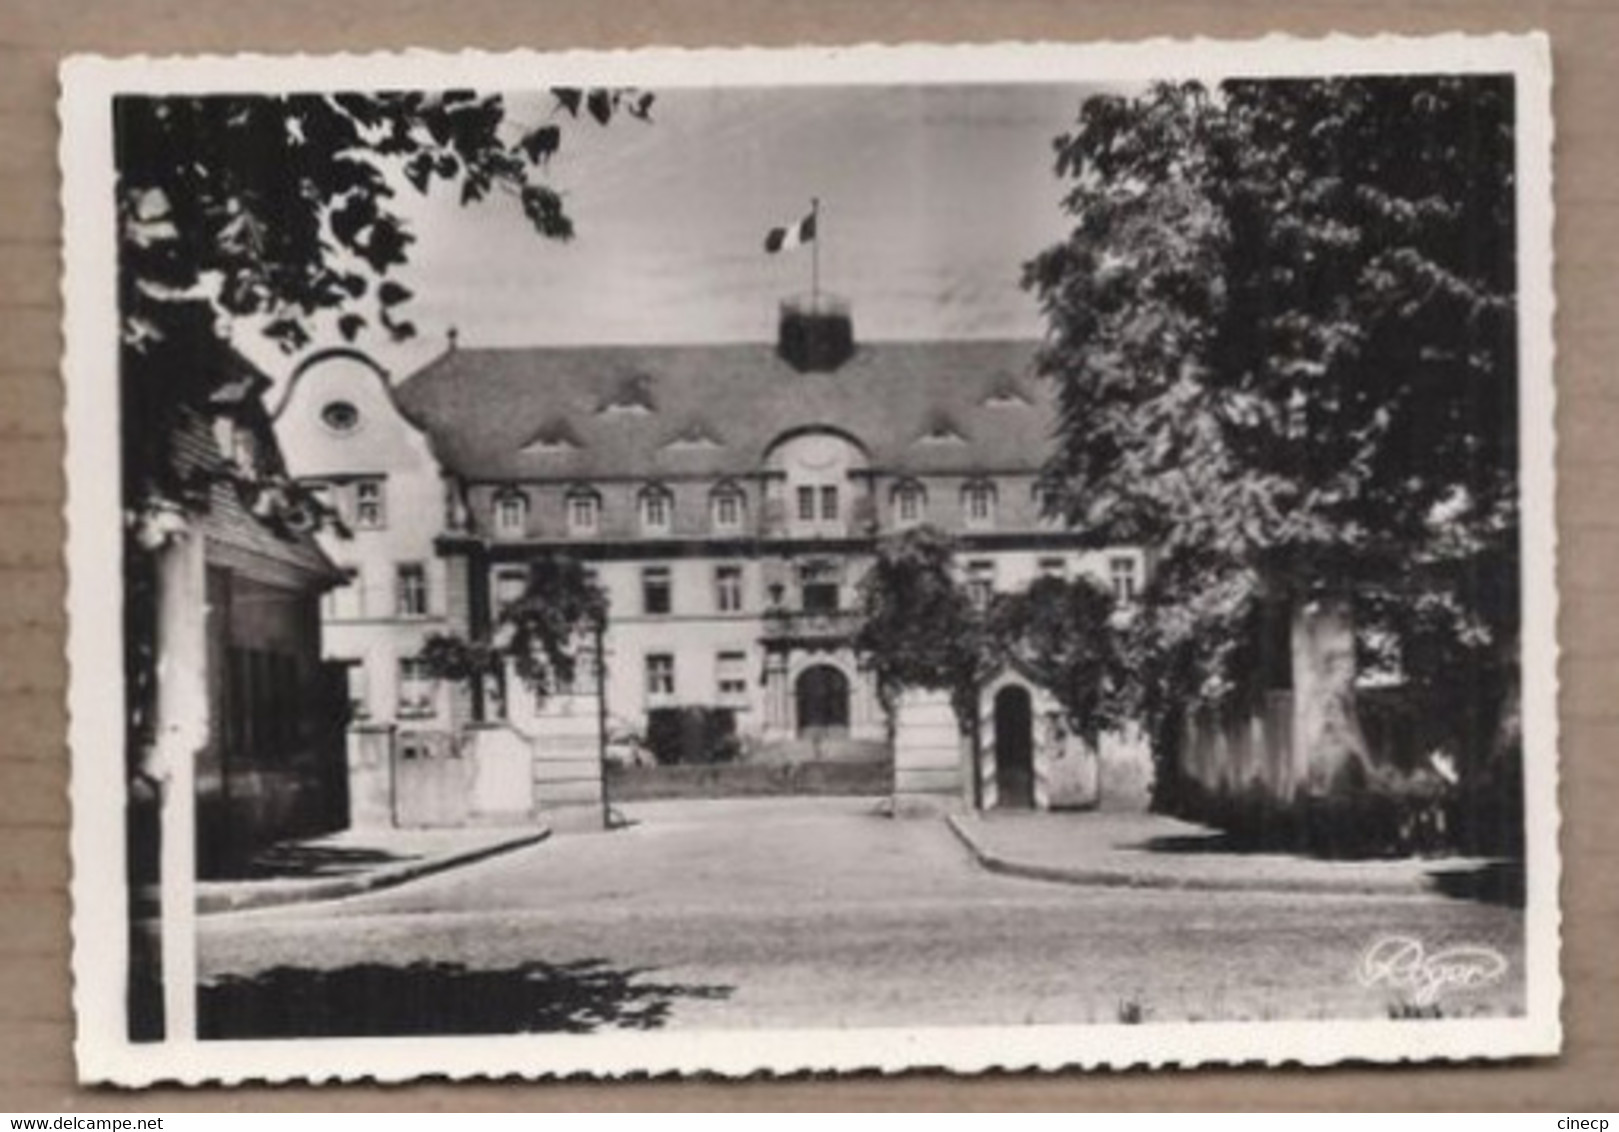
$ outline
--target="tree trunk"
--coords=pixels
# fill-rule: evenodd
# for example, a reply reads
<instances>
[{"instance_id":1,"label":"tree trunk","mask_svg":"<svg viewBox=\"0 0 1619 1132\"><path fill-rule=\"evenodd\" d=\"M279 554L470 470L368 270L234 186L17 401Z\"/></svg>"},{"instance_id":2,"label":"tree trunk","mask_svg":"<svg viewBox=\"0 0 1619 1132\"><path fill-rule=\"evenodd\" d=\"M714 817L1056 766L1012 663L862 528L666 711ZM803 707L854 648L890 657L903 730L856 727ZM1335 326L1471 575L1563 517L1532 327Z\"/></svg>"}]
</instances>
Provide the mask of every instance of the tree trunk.
<instances>
[{"instance_id":1,"label":"tree trunk","mask_svg":"<svg viewBox=\"0 0 1619 1132\"><path fill-rule=\"evenodd\" d=\"M157 688L152 776L160 785L160 944L164 989L165 1040L185 1043L196 1038L196 951L195 932L196 822L195 771L197 755L208 739L205 559L201 532L191 531L179 536L160 552L157 572L156 603Z\"/></svg>"},{"instance_id":2,"label":"tree trunk","mask_svg":"<svg viewBox=\"0 0 1619 1132\"><path fill-rule=\"evenodd\" d=\"M1314 597L1297 602L1292 609L1290 632L1291 667L1294 699L1293 744L1294 786L1307 796L1324 797L1365 783L1371 771L1371 759L1358 716L1356 693L1356 652L1352 609L1347 597Z\"/></svg>"}]
</instances>

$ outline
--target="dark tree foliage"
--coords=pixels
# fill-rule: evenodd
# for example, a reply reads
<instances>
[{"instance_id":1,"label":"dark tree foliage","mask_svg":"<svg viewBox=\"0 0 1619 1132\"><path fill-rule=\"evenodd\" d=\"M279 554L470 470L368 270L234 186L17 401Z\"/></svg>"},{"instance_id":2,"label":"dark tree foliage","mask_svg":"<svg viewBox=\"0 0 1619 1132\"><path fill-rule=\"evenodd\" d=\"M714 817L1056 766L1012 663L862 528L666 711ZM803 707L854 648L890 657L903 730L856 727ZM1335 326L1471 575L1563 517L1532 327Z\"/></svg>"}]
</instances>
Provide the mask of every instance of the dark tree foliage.
<instances>
[{"instance_id":1,"label":"dark tree foliage","mask_svg":"<svg viewBox=\"0 0 1619 1132\"><path fill-rule=\"evenodd\" d=\"M533 562L525 594L502 609L490 634L469 640L453 634L433 634L425 643L420 655L433 677L474 686L485 677L499 677L507 659L539 703L575 681L581 646L593 647L593 640L606 626L609 609L607 596L585 566L572 557L552 554Z\"/></svg>"},{"instance_id":2,"label":"dark tree foliage","mask_svg":"<svg viewBox=\"0 0 1619 1132\"><path fill-rule=\"evenodd\" d=\"M543 238L568 239L574 230L561 195L543 179L547 164L563 143L563 127L583 117L605 126L619 112L646 120L653 96L635 91L556 89L545 121L519 124L502 95L465 91L320 94L122 97L115 103L119 298L123 397L125 496L132 523L143 524L163 504L193 505L196 495L177 472L173 440L188 414L215 416L220 386L231 378L217 361L233 331L265 334L291 354L331 335L351 342L372 331L397 341L415 333L404 311L412 294L393 276L408 260L413 236L398 207L403 194L447 194L464 205L510 199Z\"/></svg>"},{"instance_id":3,"label":"dark tree foliage","mask_svg":"<svg viewBox=\"0 0 1619 1132\"><path fill-rule=\"evenodd\" d=\"M1052 331L1039 365L1059 387L1061 420L1047 478L1071 523L1098 542L1152 546L1156 564L1131 648L1142 706L1156 725L1195 703L1219 703L1246 692L1273 658L1275 611L1321 595L1352 595L1365 661L1401 675L1436 703L1511 700L1518 618L1518 558L1513 88L1509 77L1439 76L1163 85L1137 97L1093 97L1055 148L1073 231L1026 266L1025 284L1038 295Z\"/></svg>"},{"instance_id":4,"label":"dark tree foliage","mask_svg":"<svg viewBox=\"0 0 1619 1132\"><path fill-rule=\"evenodd\" d=\"M986 621L958 581L953 564L955 545L948 535L929 525L885 537L878 543L875 560L860 585L861 622L853 646L874 673L881 702L891 711L904 688L916 688L950 693L960 727L968 732L977 715L977 690L992 661Z\"/></svg>"}]
</instances>

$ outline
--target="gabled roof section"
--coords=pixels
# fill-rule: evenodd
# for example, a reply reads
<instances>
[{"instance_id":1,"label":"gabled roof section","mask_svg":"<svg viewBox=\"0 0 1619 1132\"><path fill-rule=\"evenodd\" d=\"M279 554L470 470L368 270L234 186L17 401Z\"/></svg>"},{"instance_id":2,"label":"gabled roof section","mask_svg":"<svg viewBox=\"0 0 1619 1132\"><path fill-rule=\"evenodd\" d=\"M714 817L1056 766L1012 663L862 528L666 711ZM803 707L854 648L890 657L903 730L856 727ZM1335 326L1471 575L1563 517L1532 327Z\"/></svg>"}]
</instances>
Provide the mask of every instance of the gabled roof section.
<instances>
[{"instance_id":1,"label":"gabled roof section","mask_svg":"<svg viewBox=\"0 0 1619 1132\"><path fill-rule=\"evenodd\" d=\"M652 378L644 372L633 372L623 375L598 403L597 412L603 415L625 414L630 415L647 415L655 412L657 406L652 394Z\"/></svg>"},{"instance_id":2,"label":"gabled roof section","mask_svg":"<svg viewBox=\"0 0 1619 1132\"><path fill-rule=\"evenodd\" d=\"M983 406L991 408L1031 408L1034 403L1017 378L1009 374L1005 374L992 381L981 402Z\"/></svg>"},{"instance_id":3,"label":"gabled roof section","mask_svg":"<svg viewBox=\"0 0 1619 1132\"><path fill-rule=\"evenodd\" d=\"M665 449L677 451L702 451L723 447L724 442L715 429L705 421L697 420L686 425L671 436L664 444Z\"/></svg>"},{"instance_id":4,"label":"gabled roof section","mask_svg":"<svg viewBox=\"0 0 1619 1132\"><path fill-rule=\"evenodd\" d=\"M824 427L858 439L876 469L911 474L1038 470L1050 446L1054 407L1048 384L1031 378L1037 343L1026 340L864 342L854 357L833 373L799 373L782 361L771 343L487 349L462 347L440 356L395 389L402 407L427 427L447 468L468 479L585 481L608 476L746 475L756 471L775 440L795 430ZM1016 412L984 405L986 388L1008 375L1020 375L1031 410ZM564 421L579 447L532 447L537 419L547 428ZM962 439L921 445L915 441L939 419ZM715 443L704 442L691 426L701 425Z\"/></svg>"},{"instance_id":5,"label":"gabled roof section","mask_svg":"<svg viewBox=\"0 0 1619 1132\"><path fill-rule=\"evenodd\" d=\"M943 409L935 410L921 433L916 438L914 443L921 445L966 445L968 436L949 411Z\"/></svg>"},{"instance_id":6,"label":"gabled roof section","mask_svg":"<svg viewBox=\"0 0 1619 1132\"><path fill-rule=\"evenodd\" d=\"M330 585L344 576L323 552L309 531L290 529L271 518L259 517L230 475L229 463L220 449L212 422L197 413L186 411L174 436L176 474L195 490L200 511L199 526L209 540L306 572L313 584ZM253 457L265 479L266 490L274 490L283 473L279 450L255 393L251 418L255 442Z\"/></svg>"}]
</instances>

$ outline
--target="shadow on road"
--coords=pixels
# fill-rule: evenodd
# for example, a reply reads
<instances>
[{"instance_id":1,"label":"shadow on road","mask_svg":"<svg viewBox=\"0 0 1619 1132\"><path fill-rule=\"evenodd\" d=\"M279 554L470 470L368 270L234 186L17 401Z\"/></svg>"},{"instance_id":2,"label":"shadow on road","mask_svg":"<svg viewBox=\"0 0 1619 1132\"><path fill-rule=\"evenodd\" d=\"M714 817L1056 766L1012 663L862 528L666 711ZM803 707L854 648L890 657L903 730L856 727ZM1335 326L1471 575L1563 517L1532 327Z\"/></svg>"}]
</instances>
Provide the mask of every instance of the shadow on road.
<instances>
[{"instance_id":1,"label":"shadow on road","mask_svg":"<svg viewBox=\"0 0 1619 1132\"><path fill-rule=\"evenodd\" d=\"M1523 862L1511 861L1500 861L1486 864L1474 869L1433 871L1429 875L1436 890L1450 897L1522 909L1526 903L1526 874Z\"/></svg>"},{"instance_id":2,"label":"shadow on road","mask_svg":"<svg viewBox=\"0 0 1619 1132\"><path fill-rule=\"evenodd\" d=\"M228 879L307 878L340 876L370 870L386 864L413 859L412 855L398 854L376 849L331 847L300 844L275 845L228 869Z\"/></svg>"},{"instance_id":3,"label":"shadow on road","mask_svg":"<svg viewBox=\"0 0 1619 1132\"><path fill-rule=\"evenodd\" d=\"M645 981L646 969L616 969L598 958L557 965L535 962L507 969L480 970L449 963L418 963L400 968L368 963L329 971L281 966L249 977L227 976L199 988L199 1032L204 1039L548 1032L586 1033L602 1028L649 1030L664 1026L677 999L727 999L735 988Z\"/></svg>"},{"instance_id":4,"label":"shadow on road","mask_svg":"<svg viewBox=\"0 0 1619 1132\"><path fill-rule=\"evenodd\" d=\"M1251 847L1242 845L1229 835L1221 832L1211 832L1206 834L1171 835L1155 836L1138 843L1123 847L1127 849L1165 854L1235 853L1256 851Z\"/></svg>"}]
</instances>

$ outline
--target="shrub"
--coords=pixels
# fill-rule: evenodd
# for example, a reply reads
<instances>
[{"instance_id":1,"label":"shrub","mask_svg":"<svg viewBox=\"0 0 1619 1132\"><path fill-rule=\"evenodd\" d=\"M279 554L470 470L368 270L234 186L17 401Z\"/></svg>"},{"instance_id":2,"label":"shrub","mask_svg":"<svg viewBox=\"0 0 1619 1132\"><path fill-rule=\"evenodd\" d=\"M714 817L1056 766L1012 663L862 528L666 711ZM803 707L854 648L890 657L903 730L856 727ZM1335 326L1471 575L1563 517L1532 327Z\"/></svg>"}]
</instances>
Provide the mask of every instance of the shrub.
<instances>
[{"instance_id":1,"label":"shrub","mask_svg":"<svg viewBox=\"0 0 1619 1132\"><path fill-rule=\"evenodd\" d=\"M658 765L694 765L735 762L741 752L741 744L736 732L735 711L729 708L698 705L686 705L677 707L655 708L648 712L645 741Z\"/></svg>"}]
</instances>

